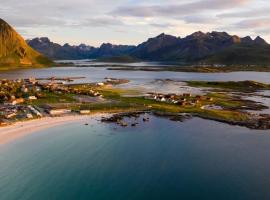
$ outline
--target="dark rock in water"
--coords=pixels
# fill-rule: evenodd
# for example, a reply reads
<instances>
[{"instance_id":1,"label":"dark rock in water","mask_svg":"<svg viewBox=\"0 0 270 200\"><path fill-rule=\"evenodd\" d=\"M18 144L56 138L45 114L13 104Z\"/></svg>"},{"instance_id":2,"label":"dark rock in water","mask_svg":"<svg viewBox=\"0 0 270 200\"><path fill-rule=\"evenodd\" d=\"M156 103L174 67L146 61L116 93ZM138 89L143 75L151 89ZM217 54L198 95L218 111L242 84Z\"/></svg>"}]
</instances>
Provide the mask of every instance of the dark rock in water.
<instances>
[{"instance_id":1,"label":"dark rock in water","mask_svg":"<svg viewBox=\"0 0 270 200\"><path fill-rule=\"evenodd\" d=\"M120 125L123 127L127 127L129 125L125 122L121 122Z\"/></svg>"},{"instance_id":2,"label":"dark rock in water","mask_svg":"<svg viewBox=\"0 0 270 200\"><path fill-rule=\"evenodd\" d=\"M131 126L135 127L135 126L139 124L137 123L132 123Z\"/></svg>"},{"instance_id":3,"label":"dark rock in water","mask_svg":"<svg viewBox=\"0 0 270 200\"><path fill-rule=\"evenodd\" d=\"M188 114L169 113L163 112L154 112L153 114L158 117L161 117L169 119L173 121L183 122L184 121L188 119L191 119L192 117L192 115Z\"/></svg>"},{"instance_id":4,"label":"dark rock in water","mask_svg":"<svg viewBox=\"0 0 270 200\"><path fill-rule=\"evenodd\" d=\"M145 112L133 112L129 113L123 113L115 114L112 116L107 118L103 118L102 117L101 122L110 123L114 123L119 125L123 127L127 127L128 125L128 123L124 122L124 118L134 118L136 119L141 116L140 115L144 113ZM139 123L133 123L133 125L131 124L133 127L137 125Z\"/></svg>"},{"instance_id":5,"label":"dark rock in water","mask_svg":"<svg viewBox=\"0 0 270 200\"><path fill-rule=\"evenodd\" d=\"M145 122L149 121L150 120L149 117L144 117L143 120Z\"/></svg>"}]
</instances>

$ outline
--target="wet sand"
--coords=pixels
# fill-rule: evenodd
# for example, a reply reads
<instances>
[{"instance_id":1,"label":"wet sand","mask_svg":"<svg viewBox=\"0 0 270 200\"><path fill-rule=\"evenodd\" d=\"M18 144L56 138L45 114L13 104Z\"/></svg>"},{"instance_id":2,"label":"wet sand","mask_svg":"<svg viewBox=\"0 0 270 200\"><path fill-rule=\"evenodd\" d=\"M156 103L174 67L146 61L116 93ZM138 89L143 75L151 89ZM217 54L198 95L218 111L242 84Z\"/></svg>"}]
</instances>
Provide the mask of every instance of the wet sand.
<instances>
[{"instance_id":1,"label":"wet sand","mask_svg":"<svg viewBox=\"0 0 270 200\"><path fill-rule=\"evenodd\" d=\"M89 123L89 120L95 119L99 119L102 116L108 116L105 114L95 114L91 115L75 115L71 116L51 117L46 117L38 119L30 120L31 121L18 122L14 124L4 127L0 127L0 145L8 143L14 140L30 134L32 133L52 127L64 124L71 122L74 122Z\"/></svg>"}]
</instances>

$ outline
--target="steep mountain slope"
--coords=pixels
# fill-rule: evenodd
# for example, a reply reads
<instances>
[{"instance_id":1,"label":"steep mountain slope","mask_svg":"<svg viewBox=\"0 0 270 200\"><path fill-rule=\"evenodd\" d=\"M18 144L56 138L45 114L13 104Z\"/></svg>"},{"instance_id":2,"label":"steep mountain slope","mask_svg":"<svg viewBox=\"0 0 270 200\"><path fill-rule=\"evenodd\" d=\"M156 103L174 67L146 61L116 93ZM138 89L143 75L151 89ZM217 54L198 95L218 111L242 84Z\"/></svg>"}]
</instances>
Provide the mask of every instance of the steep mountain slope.
<instances>
[{"instance_id":1,"label":"steep mountain slope","mask_svg":"<svg viewBox=\"0 0 270 200\"><path fill-rule=\"evenodd\" d=\"M242 64L247 65L269 65L270 63L270 45L264 44L252 44L248 45L242 44L237 44L239 45L234 45L219 52L213 55L208 56L200 61L207 64L217 63L229 65L237 64L240 65Z\"/></svg>"},{"instance_id":2,"label":"steep mountain slope","mask_svg":"<svg viewBox=\"0 0 270 200\"><path fill-rule=\"evenodd\" d=\"M8 24L4 21L5 20L0 19L0 67L3 66L10 66L14 67L19 66L42 66L49 65L53 62L48 59L39 53L32 49L18 33Z\"/></svg>"},{"instance_id":3,"label":"steep mountain slope","mask_svg":"<svg viewBox=\"0 0 270 200\"><path fill-rule=\"evenodd\" d=\"M149 60L163 60L164 53L176 48L179 44L180 46L181 39L173 36L162 33L163 34L161 34L154 38L151 38L136 47L131 53L131 55L137 58Z\"/></svg>"}]
</instances>

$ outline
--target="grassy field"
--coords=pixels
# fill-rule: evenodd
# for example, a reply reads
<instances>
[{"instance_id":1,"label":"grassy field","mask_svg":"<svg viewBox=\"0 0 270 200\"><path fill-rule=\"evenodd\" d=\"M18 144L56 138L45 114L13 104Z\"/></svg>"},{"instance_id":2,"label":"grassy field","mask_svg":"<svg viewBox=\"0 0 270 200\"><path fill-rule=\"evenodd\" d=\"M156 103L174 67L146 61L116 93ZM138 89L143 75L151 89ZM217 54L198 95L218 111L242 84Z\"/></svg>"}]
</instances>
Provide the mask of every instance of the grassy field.
<instances>
[{"instance_id":1,"label":"grassy field","mask_svg":"<svg viewBox=\"0 0 270 200\"><path fill-rule=\"evenodd\" d=\"M249 92L253 92L259 90L270 90L270 84L266 84L253 81L242 81L236 82L232 81L224 82L217 82L199 81L186 81L186 82L189 86L196 87L203 87L212 88L227 89L232 90L245 92L245 91Z\"/></svg>"},{"instance_id":2,"label":"grassy field","mask_svg":"<svg viewBox=\"0 0 270 200\"><path fill-rule=\"evenodd\" d=\"M68 86L73 89L70 91L78 91L84 95L88 90L93 90L100 93L102 100L97 102L79 102L77 98L78 93L69 92L69 93L49 91L42 91L37 100L29 101L24 102L27 105L35 105L43 108L46 104L56 108L68 108L75 112L79 112L81 110L90 110L92 114L98 112L105 113L129 112L140 111L147 111L178 114L185 113L204 118L226 122L244 122L250 119L250 115L240 109L243 106L257 104L254 102L247 102L234 96L229 92L210 92L202 97L199 103L193 104L181 105L148 99L146 99L142 96L129 97L125 95L137 95L141 92L134 90L128 90L116 88L98 87L92 84L78 85ZM237 87L237 88L242 88L242 84L238 85L231 83L230 84L226 83L219 83L214 87L223 87L231 89ZM190 82L189 84L194 86L209 87L212 83L208 84L208 82ZM221 108L205 109L204 106L210 106L208 105L218 106ZM186 98L188 102L194 101L197 97L194 96ZM265 85L259 85L261 89ZM258 84L252 83L253 86Z\"/></svg>"}]
</instances>

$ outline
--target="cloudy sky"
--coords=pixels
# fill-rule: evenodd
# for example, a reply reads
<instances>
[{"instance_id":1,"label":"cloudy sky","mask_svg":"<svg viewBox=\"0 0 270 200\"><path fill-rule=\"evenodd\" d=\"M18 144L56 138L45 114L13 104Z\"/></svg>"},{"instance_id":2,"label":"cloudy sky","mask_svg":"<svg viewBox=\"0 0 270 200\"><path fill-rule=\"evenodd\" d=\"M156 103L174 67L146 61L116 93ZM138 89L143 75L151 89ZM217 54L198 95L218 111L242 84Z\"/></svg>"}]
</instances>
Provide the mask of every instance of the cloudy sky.
<instances>
[{"instance_id":1,"label":"cloudy sky","mask_svg":"<svg viewBox=\"0 0 270 200\"><path fill-rule=\"evenodd\" d=\"M205 32L214 31L224 31L241 36L249 35L253 37L260 35L270 43L270 0L143 0L55 0L0 0L0 17L7 21L12 25L26 38L40 37L47 36L52 40L61 44L66 43L75 44L86 43L94 46L98 46L103 42L109 42L119 44L137 44L145 40L150 37L153 37L163 32L177 36L183 37L198 30Z\"/></svg>"}]
</instances>

